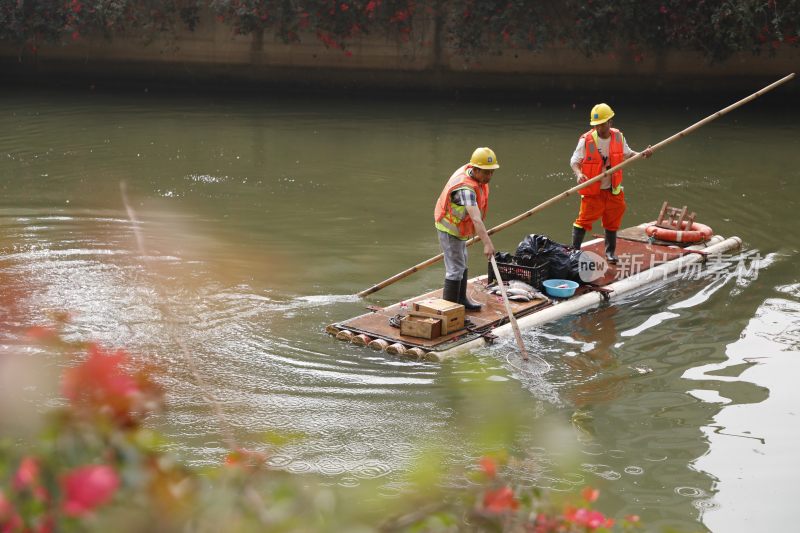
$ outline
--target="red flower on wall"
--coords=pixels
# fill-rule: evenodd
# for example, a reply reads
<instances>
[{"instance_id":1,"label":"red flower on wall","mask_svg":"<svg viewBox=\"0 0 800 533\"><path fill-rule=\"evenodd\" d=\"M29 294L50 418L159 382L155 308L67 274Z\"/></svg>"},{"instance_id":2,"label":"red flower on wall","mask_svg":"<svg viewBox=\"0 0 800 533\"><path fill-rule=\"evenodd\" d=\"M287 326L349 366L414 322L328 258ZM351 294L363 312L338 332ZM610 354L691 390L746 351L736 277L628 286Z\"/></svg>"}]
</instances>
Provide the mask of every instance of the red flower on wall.
<instances>
[{"instance_id":1,"label":"red flower on wall","mask_svg":"<svg viewBox=\"0 0 800 533\"><path fill-rule=\"evenodd\" d=\"M409 18L410 14L410 12L405 10L399 10L395 12L395 14L390 18L389 22L402 22Z\"/></svg>"}]
</instances>

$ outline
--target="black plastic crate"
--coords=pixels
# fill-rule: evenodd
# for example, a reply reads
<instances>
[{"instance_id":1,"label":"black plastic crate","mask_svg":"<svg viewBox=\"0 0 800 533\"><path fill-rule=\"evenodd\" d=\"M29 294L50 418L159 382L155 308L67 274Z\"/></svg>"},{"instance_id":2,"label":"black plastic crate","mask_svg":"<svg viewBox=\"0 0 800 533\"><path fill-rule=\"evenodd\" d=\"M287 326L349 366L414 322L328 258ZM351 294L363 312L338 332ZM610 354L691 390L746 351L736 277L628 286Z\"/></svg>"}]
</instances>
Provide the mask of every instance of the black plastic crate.
<instances>
[{"instance_id":1,"label":"black plastic crate","mask_svg":"<svg viewBox=\"0 0 800 533\"><path fill-rule=\"evenodd\" d=\"M547 279L548 271L548 263L546 262L534 266L519 264L516 262L501 262L496 260L499 273L503 281L518 280L526 283L537 289L541 290L543 281ZM490 261L488 262L488 270L487 283L490 284L495 281L495 275Z\"/></svg>"}]
</instances>

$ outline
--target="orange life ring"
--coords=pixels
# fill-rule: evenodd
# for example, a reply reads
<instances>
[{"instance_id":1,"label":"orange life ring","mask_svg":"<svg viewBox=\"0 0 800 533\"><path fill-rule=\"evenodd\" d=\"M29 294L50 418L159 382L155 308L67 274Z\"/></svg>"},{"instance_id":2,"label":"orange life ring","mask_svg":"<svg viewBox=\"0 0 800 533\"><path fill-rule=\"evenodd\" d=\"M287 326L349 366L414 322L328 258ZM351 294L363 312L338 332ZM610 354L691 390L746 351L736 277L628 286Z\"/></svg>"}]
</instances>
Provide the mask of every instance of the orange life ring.
<instances>
[{"instance_id":1,"label":"orange life ring","mask_svg":"<svg viewBox=\"0 0 800 533\"><path fill-rule=\"evenodd\" d=\"M659 227L655 225L650 225L645 228L645 232L649 237L653 237L660 240L673 242L692 243L704 241L708 240L713 234L712 230L709 226L695 222L687 230L688 222L683 222L680 229L670 229Z\"/></svg>"}]
</instances>

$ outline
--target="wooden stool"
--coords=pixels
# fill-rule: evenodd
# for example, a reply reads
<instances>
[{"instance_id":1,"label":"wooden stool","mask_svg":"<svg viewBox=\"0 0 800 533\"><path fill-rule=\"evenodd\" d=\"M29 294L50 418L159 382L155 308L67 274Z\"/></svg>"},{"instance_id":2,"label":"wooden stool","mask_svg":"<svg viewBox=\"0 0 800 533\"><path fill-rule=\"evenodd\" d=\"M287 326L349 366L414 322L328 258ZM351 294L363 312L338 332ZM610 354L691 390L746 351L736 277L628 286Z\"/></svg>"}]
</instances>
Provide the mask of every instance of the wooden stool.
<instances>
[{"instance_id":1,"label":"wooden stool","mask_svg":"<svg viewBox=\"0 0 800 533\"><path fill-rule=\"evenodd\" d=\"M655 225L662 228L669 229L674 229L691 228L694 223L696 213L692 212L687 217L687 206L683 206L682 208L670 207L667 201L664 201L659 214Z\"/></svg>"}]
</instances>

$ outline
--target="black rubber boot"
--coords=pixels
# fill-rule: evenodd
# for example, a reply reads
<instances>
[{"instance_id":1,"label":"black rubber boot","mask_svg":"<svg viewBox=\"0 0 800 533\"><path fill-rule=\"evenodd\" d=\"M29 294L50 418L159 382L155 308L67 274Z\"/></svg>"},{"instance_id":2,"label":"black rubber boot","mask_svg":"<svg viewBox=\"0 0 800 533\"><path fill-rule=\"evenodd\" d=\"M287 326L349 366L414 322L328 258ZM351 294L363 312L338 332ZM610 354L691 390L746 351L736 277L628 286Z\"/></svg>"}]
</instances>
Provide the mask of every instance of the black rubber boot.
<instances>
[{"instance_id":1,"label":"black rubber boot","mask_svg":"<svg viewBox=\"0 0 800 533\"><path fill-rule=\"evenodd\" d=\"M606 260L611 264L617 264L619 260L615 253L616 249L617 237L617 232L615 231L605 230L605 246Z\"/></svg>"},{"instance_id":2,"label":"black rubber boot","mask_svg":"<svg viewBox=\"0 0 800 533\"><path fill-rule=\"evenodd\" d=\"M469 300L467 296L468 280L468 272L469 271L465 270L460 284L459 297L458 303L464 305L466 311L477 311L481 309L482 305L477 303Z\"/></svg>"},{"instance_id":3,"label":"black rubber boot","mask_svg":"<svg viewBox=\"0 0 800 533\"><path fill-rule=\"evenodd\" d=\"M461 280L455 280L445 279L442 298L453 303L460 303L459 301L460 295L459 291L460 291Z\"/></svg>"},{"instance_id":4,"label":"black rubber boot","mask_svg":"<svg viewBox=\"0 0 800 533\"><path fill-rule=\"evenodd\" d=\"M580 227L573 226L572 235L572 247L577 250L580 250L586 231L584 228Z\"/></svg>"}]
</instances>

